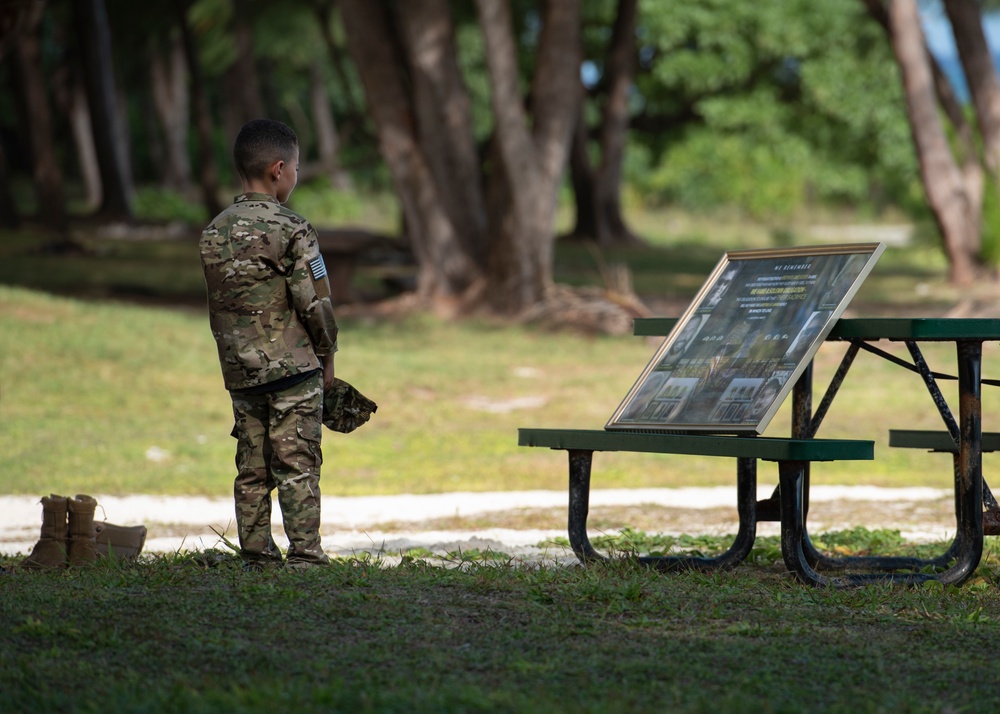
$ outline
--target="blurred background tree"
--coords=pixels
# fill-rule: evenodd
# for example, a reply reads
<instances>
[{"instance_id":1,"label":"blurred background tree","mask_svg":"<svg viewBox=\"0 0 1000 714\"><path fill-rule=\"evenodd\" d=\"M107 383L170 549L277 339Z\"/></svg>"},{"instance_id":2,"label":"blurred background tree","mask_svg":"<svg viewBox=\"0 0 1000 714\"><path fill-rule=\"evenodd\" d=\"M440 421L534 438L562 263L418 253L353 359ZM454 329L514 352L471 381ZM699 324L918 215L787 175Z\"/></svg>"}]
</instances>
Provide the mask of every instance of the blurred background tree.
<instances>
[{"instance_id":1,"label":"blurred background tree","mask_svg":"<svg viewBox=\"0 0 1000 714\"><path fill-rule=\"evenodd\" d=\"M516 314L552 296L556 208L562 201L572 216L569 234L608 247L642 242L628 220L629 210L666 207L781 225L799 216L825 212L869 220L892 216L935 226L956 284L990 273L1000 254L995 228L1000 220L1000 87L977 1L864 0L664 3L653 0L422 2L341 0L151 0L140 5L124 0L82 0L73 3L4 1L0 8L0 218L6 227L30 220L63 235L75 221L183 218L197 225L225 205L237 186L229 156L232 137L247 118L266 115L286 121L300 134L303 188L293 196L319 225L346 226L354 208L379 192L395 196L398 242L409 247L418 265L416 293L424 303ZM949 68L928 52L918 9L954 27L958 63Z\"/></svg>"}]
</instances>

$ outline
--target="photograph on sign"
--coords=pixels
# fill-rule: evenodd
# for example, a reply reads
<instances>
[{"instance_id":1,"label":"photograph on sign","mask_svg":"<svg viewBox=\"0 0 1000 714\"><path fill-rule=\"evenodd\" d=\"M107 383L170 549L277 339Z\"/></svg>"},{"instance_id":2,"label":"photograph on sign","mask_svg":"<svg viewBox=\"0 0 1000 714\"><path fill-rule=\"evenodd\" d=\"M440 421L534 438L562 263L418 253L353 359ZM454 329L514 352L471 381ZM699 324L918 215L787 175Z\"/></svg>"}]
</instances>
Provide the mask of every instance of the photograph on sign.
<instances>
[{"instance_id":1,"label":"photograph on sign","mask_svg":"<svg viewBox=\"0 0 1000 714\"><path fill-rule=\"evenodd\" d=\"M762 433L884 250L883 243L733 252L725 255L606 425L607 429L651 431L710 431L720 433L751 432Z\"/></svg>"}]
</instances>

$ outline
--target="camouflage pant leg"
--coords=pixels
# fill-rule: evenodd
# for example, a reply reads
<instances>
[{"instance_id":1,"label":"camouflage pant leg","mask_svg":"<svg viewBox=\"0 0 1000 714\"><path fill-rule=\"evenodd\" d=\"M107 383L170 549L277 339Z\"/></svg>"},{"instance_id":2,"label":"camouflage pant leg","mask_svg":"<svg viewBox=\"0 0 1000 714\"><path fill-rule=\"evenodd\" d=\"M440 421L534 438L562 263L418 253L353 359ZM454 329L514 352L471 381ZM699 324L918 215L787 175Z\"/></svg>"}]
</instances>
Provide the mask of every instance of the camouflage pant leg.
<instances>
[{"instance_id":1,"label":"camouflage pant leg","mask_svg":"<svg viewBox=\"0 0 1000 714\"><path fill-rule=\"evenodd\" d=\"M253 402L261 398L266 402L266 420L261 419L262 439L260 458L266 465L264 488L269 497L271 488L277 488L286 536L289 540L288 562L325 563L327 558L322 549L320 534L320 490L322 394L321 375L316 376L285 390L249 397ZM261 500L258 473L250 484L237 482L237 519L239 524L241 494L247 505L245 522L250 530L257 512L252 504ZM234 394L234 410L238 400Z\"/></svg>"},{"instance_id":2,"label":"camouflage pant leg","mask_svg":"<svg viewBox=\"0 0 1000 714\"><path fill-rule=\"evenodd\" d=\"M289 563L300 562L326 563L328 559L321 546L320 528L321 516L320 470L322 462L321 442L322 434L322 376L318 374L299 385L274 394L271 404L271 423L270 430L272 453L270 472L276 483L285 532L289 540L287 556Z\"/></svg>"},{"instance_id":3,"label":"camouflage pant leg","mask_svg":"<svg viewBox=\"0 0 1000 714\"><path fill-rule=\"evenodd\" d=\"M272 490L276 487L267 467L271 457L271 447L268 438L269 407L267 395L240 395L232 394L235 425L231 435L238 440L236 455L237 476L234 482L234 495L237 527L242 559L248 563L281 562L282 556L271 535Z\"/></svg>"}]
</instances>

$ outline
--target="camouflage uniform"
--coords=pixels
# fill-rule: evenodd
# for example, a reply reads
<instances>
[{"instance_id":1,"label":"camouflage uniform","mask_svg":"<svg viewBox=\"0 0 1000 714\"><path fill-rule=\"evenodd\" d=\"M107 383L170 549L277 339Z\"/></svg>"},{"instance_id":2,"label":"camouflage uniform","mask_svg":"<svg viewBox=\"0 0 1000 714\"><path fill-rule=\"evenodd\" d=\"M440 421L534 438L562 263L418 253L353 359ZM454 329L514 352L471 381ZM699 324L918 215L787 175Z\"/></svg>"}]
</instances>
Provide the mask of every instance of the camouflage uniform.
<instances>
[{"instance_id":1,"label":"camouflage uniform","mask_svg":"<svg viewBox=\"0 0 1000 714\"><path fill-rule=\"evenodd\" d=\"M271 491L277 487L286 536L289 540L288 561L307 563L327 562L320 543L320 493L322 382L320 357L337 351L337 329L325 267L319 251L316 232L305 219L280 205L273 196L262 193L242 194L203 231L199 247L207 286L211 328L217 344L225 385L232 395L235 425L233 435L238 441L236 460L238 473L234 486L237 523L243 560L251 565L282 559L270 531Z\"/></svg>"}]
</instances>

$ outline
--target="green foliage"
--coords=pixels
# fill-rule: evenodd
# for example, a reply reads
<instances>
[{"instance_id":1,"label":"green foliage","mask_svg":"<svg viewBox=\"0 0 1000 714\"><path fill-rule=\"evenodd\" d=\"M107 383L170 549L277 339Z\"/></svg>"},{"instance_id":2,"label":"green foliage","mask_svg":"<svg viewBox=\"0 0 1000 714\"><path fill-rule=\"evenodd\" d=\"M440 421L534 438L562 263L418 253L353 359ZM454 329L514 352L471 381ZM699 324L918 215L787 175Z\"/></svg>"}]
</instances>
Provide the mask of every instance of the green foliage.
<instances>
[{"instance_id":1,"label":"green foliage","mask_svg":"<svg viewBox=\"0 0 1000 714\"><path fill-rule=\"evenodd\" d=\"M667 130L633 138L654 149L650 173L640 179L651 200L706 211L722 205L736 206L756 217L787 215L814 201L880 207L890 202L910 206L915 178L915 161L895 66L884 34L855 0L742 3L735 0L709 0L698 3L642 3L640 38L649 67L636 78L645 114L660 118Z\"/></svg>"},{"instance_id":2,"label":"green foliage","mask_svg":"<svg viewBox=\"0 0 1000 714\"><path fill-rule=\"evenodd\" d=\"M684 141L666 152L664 159L649 178L650 200L677 203L692 210L707 212L721 205L738 206L758 217L786 215L800 207L805 199L808 147L802 141L790 140L778 147L745 134L719 135L709 129L694 129Z\"/></svg>"},{"instance_id":3,"label":"green foliage","mask_svg":"<svg viewBox=\"0 0 1000 714\"><path fill-rule=\"evenodd\" d=\"M197 38L199 53L202 69L207 77L219 78L236 59L237 54L235 38L231 31L233 5L232 0L195 0L188 9L188 21Z\"/></svg>"},{"instance_id":4,"label":"green foliage","mask_svg":"<svg viewBox=\"0 0 1000 714\"><path fill-rule=\"evenodd\" d=\"M470 110L474 137L480 142L488 141L493 129L493 117L491 107L491 94L490 81L485 59L485 51L483 34L476 22L474 16L464 16L460 11L456 16L455 41L458 62L461 69L470 101Z\"/></svg>"}]
</instances>

